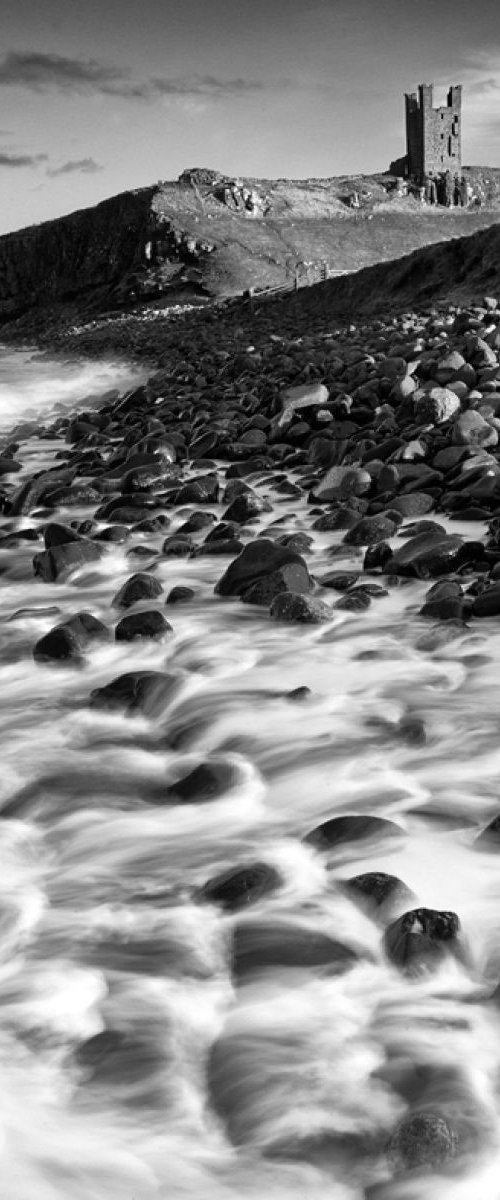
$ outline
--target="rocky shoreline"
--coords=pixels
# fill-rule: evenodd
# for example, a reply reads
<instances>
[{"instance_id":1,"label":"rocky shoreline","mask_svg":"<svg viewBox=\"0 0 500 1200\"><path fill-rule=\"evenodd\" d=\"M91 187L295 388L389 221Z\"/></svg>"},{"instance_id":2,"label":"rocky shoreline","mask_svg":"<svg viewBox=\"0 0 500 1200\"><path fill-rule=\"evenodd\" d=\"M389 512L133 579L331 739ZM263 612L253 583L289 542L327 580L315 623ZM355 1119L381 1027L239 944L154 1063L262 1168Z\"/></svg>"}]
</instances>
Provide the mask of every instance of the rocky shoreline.
<instances>
[{"instance_id":1,"label":"rocky shoreline","mask_svg":"<svg viewBox=\"0 0 500 1200\"><path fill-rule=\"evenodd\" d=\"M84 666L88 649L99 640L164 642L172 632L171 613L192 600L195 590L178 584L165 593L156 571L164 559L220 558L215 603L248 606L248 612L282 626L329 625L342 613L363 621L365 612L412 579L428 583L423 603L414 615L417 649L428 655L469 636L500 615L500 303L486 296L482 303L386 316L340 328L316 299L309 309L274 306L252 320L244 310L179 314L157 336L156 368L145 384L92 408L57 417L48 427L22 421L3 442L0 455L1 493L0 570L7 578L21 546L33 550L33 595L40 581L52 585L57 606L59 588L75 578L75 611L32 644L37 663ZM440 1089L432 1076L409 1084L404 1072L393 1084L408 1101L408 1113L390 1139L387 1156L396 1182L382 1196L396 1197L401 1174L440 1169L461 1171L483 1142L481 1120L471 1114L475 1100L456 1070ZM462 939L458 914L417 906L404 881L380 871L350 878L345 890L378 921L388 962L405 973L433 972L449 955L470 970L471 952ZM236 925L233 968L236 981L273 963L345 971L355 956L350 947L330 938L302 942L292 924L285 933L272 923L262 931ZM175 673L148 669L127 670L91 692L91 707L156 718L177 688ZM265 862L249 862L207 880L198 898L234 914L279 889L280 875ZM370 839L381 842L400 833L397 822L354 814L331 818L307 833L304 841L320 855ZM107 554L121 545L130 561L130 575L111 600L108 622L78 608L78 571L105 570ZM176 782L176 803L208 803L227 788L225 761L213 759ZM219 1066L222 1041L210 1061L212 1102L238 1142L238 1106ZM24 448L35 440L56 444L51 465L33 474L23 465ZM79 353L109 349L109 329L75 337ZM425 745L429 730L415 717L396 731L408 744ZM315 570L316 537L334 532L328 571ZM155 337L153 326L128 344L128 352L150 358ZM474 833L479 848L496 848L500 817ZM291 505L300 517L295 530L284 532L275 505ZM306 704L312 691L305 684L286 695L290 703ZM18 816L27 798L14 797L2 815ZM450 533L450 521L473 526L473 534ZM486 999L493 993L492 981L480 980ZM60 350L75 343L61 337Z\"/></svg>"}]
</instances>

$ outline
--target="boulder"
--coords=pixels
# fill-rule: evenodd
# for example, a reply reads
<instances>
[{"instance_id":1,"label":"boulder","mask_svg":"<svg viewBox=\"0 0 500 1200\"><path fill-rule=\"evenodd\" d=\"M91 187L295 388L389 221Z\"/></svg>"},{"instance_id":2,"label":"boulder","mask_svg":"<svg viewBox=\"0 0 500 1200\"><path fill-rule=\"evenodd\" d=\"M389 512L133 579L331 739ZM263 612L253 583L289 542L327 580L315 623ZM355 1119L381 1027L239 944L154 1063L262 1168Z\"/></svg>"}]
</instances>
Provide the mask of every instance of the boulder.
<instances>
[{"instance_id":1,"label":"boulder","mask_svg":"<svg viewBox=\"0 0 500 1200\"><path fill-rule=\"evenodd\" d=\"M93 690L90 697L90 706L101 709L124 710L128 713L141 713L145 716L155 718L163 713L168 703L177 689L178 683L177 677L157 671L136 670L118 676L106 685Z\"/></svg>"},{"instance_id":2,"label":"boulder","mask_svg":"<svg viewBox=\"0 0 500 1200\"><path fill-rule=\"evenodd\" d=\"M300 563L289 563L268 574L259 578L241 593L241 598L244 603L255 604L260 606L269 607L277 596L285 592L303 594L309 591L311 585L308 573Z\"/></svg>"},{"instance_id":3,"label":"boulder","mask_svg":"<svg viewBox=\"0 0 500 1200\"><path fill-rule=\"evenodd\" d=\"M234 932L232 962L233 977L238 981L247 976L275 969L279 971L283 968L300 969L326 968L329 975L343 973L358 961L355 951L344 943L322 932L280 919L273 921L247 921L237 925Z\"/></svg>"},{"instance_id":4,"label":"boulder","mask_svg":"<svg viewBox=\"0 0 500 1200\"><path fill-rule=\"evenodd\" d=\"M285 389L281 395L281 411L275 419L272 426L272 430L282 430L290 424L296 411L305 408L313 408L324 405L328 402L329 396L328 388L323 383L316 382Z\"/></svg>"},{"instance_id":5,"label":"boulder","mask_svg":"<svg viewBox=\"0 0 500 1200\"><path fill-rule=\"evenodd\" d=\"M152 609L126 615L115 627L115 641L131 641L137 638L146 638L158 640L162 640L173 631L172 627L160 611Z\"/></svg>"},{"instance_id":6,"label":"boulder","mask_svg":"<svg viewBox=\"0 0 500 1200\"><path fill-rule=\"evenodd\" d=\"M497 445L498 441L498 431L475 410L471 409L461 413L454 423L452 438L454 445L464 445L475 448L480 447L484 448Z\"/></svg>"},{"instance_id":7,"label":"boulder","mask_svg":"<svg viewBox=\"0 0 500 1200\"><path fill-rule=\"evenodd\" d=\"M363 468L352 466L333 466L319 483L313 489L312 494L314 499L320 501L329 501L340 498L345 498L351 495L360 496L369 491L372 483L372 478L368 471Z\"/></svg>"},{"instance_id":8,"label":"boulder","mask_svg":"<svg viewBox=\"0 0 500 1200\"><path fill-rule=\"evenodd\" d=\"M398 877L382 872L368 872L350 878L340 884L342 890L357 904L366 911L379 917L395 910L406 908L407 904L415 899L413 892Z\"/></svg>"},{"instance_id":9,"label":"boulder","mask_svg":"<svg viewBox=\"0 0 500 1200\"><path fill-rule=\"evenodd\" d=\"M215 757L199 764L184 776L168 787L168 799L178 803L203 803L217 799L233 787L238 777L238 772L233 762L228 759Z\"/></svg>"},{"instance_id":10,"label":"boulder","mask_svg":"<svg viewBox=\"0 0 500 1200\"><path fill-rule=\"evenodd\" d=\"M426 1169L432 1172L455 1158L458 1150L458 1135L446 1116L436 1111L412 1112L402 1120L388 1143L387 1156L394 1171L399 1174L408 1170Z\"/></svg>"},{"instance_id":11,"label":"boulder","mask_svg":"<svg viewBox=\"0 0 500 1200\"><path fill-rule=\"evenodd\" d=\"M69 661L78 662L82 661L84 650L92 640L107 640L110 635L107 627L90 613L82 611L55 626L36 643L33 652L35 660L40 662L53 661Z\"/></svg>"},{"instance_id":12,"label":"boulder","mask_svg":"<svg viewBox=\"0 0 500 1200\"><path fill-rule=\"evenodd\" d=\"M264 862L257 861L231 868L209 880L197 893L197 898L202 901L206 901L220 905L226 912L234 912L258 901L281 886L282 880L275 868Z\"/></svg>"},{"instance_id":13,"label":"boulder","mask_svg":"<svg viewBox=\"0 0 500 1200\"><path fill-rule=\"evenodd\" d=\"M453 912L441 911L425 908L418 908L404 913L387 928L384 937L384 947L391 962L405 972L413 973L436 968L449 954L464 962L463 946L460 940L460 924L458 916Z\"/></svg>"},{"instance_id":14,"label":"boulder","mask_svg":"<svg viewBox=\"0 0 500 1200\"><path fill-rule=\"evenodd\" d=\"M332 620L332 609L321 600L297 592L283 591L273 599L270 609L270 618L276 621L292 623L319 624Z\"/></svg>"},{"instance_id":15,"label":"boulder","mask_svg":"<svg viewBox=\"0 0 500 1200\"><path fill-rule=\"evenodd\" d=\"M139 572L129 577L115 595L111 601L113 607L127 608L140 601L154 599L163 592L163 588L160 582L152 575L147 572Z\"/></svg>"},{"instance_id":16,"label":"boulder","mask_svg":"<svg viewBox=\"0 0 500 1200\"><path fill-rule=\"evenodd\" d=\"M394 514L394 518L383 512L375 515L362 517L352 528L348 529L343 538L344 543L350 545L371 545L386 540L395 534L399 526L398 514Z\"/></svg>"},{"instance_id":17,"label":"boulder","mask_svg":"<svg viewBox=\"0 0 500 1200\"><path fill-rule=\"evenodd\" d=\"M325 851L361 841L371 841L397 837L402 835L403 831L400 826L388 819L369 815L350 814L332 818L322 823L313 830L304 838L304 842L321 851Z\"/></svg>"},{"instance_id":18,"label":"boulder","mask_svg":"<svg viewBox=\"0 0 500 1200\"><path fill-rule=\"evenodd\" d=\"M259 579L263 578L292 563L301 568L304 592L313 586L303 557L292 549L278 545L269 539L257 538L247 544L238 556L229 566L216 585L215 592L222 596L240 595Z\"/></svg>"},{"instance_id":19,"label":"boulder","mask_svg":"<svg viewBox=\"0 0 500 1200\"><path fill-rule=\"evenodd\" d=\"M33 572L45 582L53 582L65 578L73 571L89 563L99 560L105 552L105 546L101 544L82 538L54 546L49 550L42 551L33 557Z\"/></svg>"},{"instance_id":20,"label":"boulder","mask_svg":"<svg viewBox=\"0 0 500 1200\"><path fill-rule=\"evenodd\" d=\"M430 578L437 577L455 569L463 561L464 543L462 538L457 535L443 535L431 532L416 535L394 551L388 565L390 573L421 578Z\"/></svg>"},{"instance_id":21,"label":"boulder","mask_svg":"<svg viewBox=\"0 0 500 1200\"><path fill-rule=\"evenodd\" d=\"M460 401L455 392L445 387L435 386L423 394L419 393L414 395L414 411L416 420L420 423L442 424L452 419L460 410Z\"/></svg>"}]
</instances>

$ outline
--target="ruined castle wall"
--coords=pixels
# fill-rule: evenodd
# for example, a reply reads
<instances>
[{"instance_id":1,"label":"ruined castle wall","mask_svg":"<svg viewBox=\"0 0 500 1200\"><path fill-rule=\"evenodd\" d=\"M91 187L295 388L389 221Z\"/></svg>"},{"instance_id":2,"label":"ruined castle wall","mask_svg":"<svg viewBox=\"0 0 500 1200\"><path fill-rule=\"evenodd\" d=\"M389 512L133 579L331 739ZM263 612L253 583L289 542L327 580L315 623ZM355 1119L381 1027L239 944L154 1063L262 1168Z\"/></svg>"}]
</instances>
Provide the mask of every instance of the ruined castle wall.
<instances>
[{"instance_id":1,"label":"ruined castle wall","mask_svg":"<svg viewBox=\"0 0 500 1200\"><path fill-rule=\"evenodd\" d=\"M461 171L461 87L450 87L447 98L447 105L437 108L433 107L433 86L420 84L418 94L406 95L406 127L408 170L410 175L421 178L430 172L442 173L449 169L454 174Z\"/></svg>"}]
</instances>

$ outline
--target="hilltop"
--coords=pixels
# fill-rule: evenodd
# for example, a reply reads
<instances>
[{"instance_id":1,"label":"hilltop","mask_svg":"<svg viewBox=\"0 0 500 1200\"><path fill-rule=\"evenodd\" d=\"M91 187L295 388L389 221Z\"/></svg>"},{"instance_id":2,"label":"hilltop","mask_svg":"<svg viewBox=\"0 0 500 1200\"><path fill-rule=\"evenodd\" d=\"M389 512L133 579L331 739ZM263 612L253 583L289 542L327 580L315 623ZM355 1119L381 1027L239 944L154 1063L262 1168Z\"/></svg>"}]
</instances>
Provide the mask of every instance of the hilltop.
<instances>
[{"instance_id":1,"label":"hilltop","mask_svg":"<svg viewBox=\"0 0 500 1200\"><path fill-rule=\"evenodd\" d=\"M0 237L0 320L7 322L28 316L28 325L42 321L48 308L77 317L133 308L151 302L168 305L189 297L217 298L241 294L245 289L278 286L290 281L313 282L322 266L329 275L355 271L401 257L410 251L449 239L471 235L500 221L500 169L466 168L474 188L480 184L485 198L482 209L423 208L415 195L398 196L391 174L300 180L240 178L231 191L232 180L218 172L199 168L185 171L177 181L159 181L154 185L121 194L90 208ZM354 190L359 194L359 210L349 207Z\"/></svg>"}]
</instances>

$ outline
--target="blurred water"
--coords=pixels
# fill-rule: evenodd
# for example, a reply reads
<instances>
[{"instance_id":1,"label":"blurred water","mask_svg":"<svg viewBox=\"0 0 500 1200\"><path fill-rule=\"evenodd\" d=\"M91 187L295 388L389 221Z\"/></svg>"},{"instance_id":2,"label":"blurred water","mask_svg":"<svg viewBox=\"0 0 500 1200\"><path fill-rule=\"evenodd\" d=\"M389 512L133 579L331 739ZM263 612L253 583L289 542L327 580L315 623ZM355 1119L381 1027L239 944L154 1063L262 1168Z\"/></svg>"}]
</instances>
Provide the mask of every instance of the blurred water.
<instances>
[{"instance_id":1,"label":"blurred water","mask_svg":"<svg viewBox=\"0 0 500 1200\"><path fill-rule=\"evenodd\" d=\"M336 611L328 626L296 627L271 623L266 611L213 595L227 558L160 559L155 572L165 594L142 607L160 607L176 583L194 587L194 600L166 610L175 632L166 642L109 643L90 650L84 667L53 667L33 662L32 645L59 619L86 608L112 629L121 614L110 605L116 590L145 560L126 557L131 544L161 545L162 535L135 534L57 587L32 577L33 543L0 553L0 742L3 748L0 786L0 1134L3 1200L177 1200L325 1200L405 1200L498 1200L500 1047L498 1009L484 1001L500 980L498 855L473 850L474 837L499 810L499 629L494 618L433 649L419 649L426 622L415 617L427 585L408 581L358 614ZM353 904L339 885L344 879L372 869L400 876L422 905L458 911L467 950L466 963L446 962L435 973L408 979L387 962L382 945L383 926ZM411 1101L408 1078L424 1104L456 1118L468 1151L455 1172L392 1180L384 1148ZM84 391L126 383L111 365L65 365L9 352L1 359L5 405L33 405L43 415L55 397L70 408ZM258 943L272 921L285 936L329 934L353 951L353 963L340 975L322 965L278 967L235 981L231 969L232 933L242 923ZM91 690L136 667L176 674L177 690L154 718L122 716L88 707ZM282 887L236 915L197 900L196 889L230 865L263 860L280 872ZM404 834L393 842L351 844L324 856L301 840L319 821L341 813L367 813L396 820ZM233 768L232 785L208 803L175 804L172 786L200 762L217 758ZM296 511L264 482L255 486L274 503L259 527L283 519L279 532L311 528L306 504ZM56 444L32 438L19 453L30 472L47 463ZM340 535L316 533L310 568L320 576ZM423 721L428 739L421 745L401 733L407 718ZM361 566L361 553L347 549L334 566ZM303 703L291 703L286 693L305 684L312 693ZM90 515L83 508L60 511L63 522ZM186 518L187 509L172 516L171 532ZM332 605L338 594L324 591L321 597ZM108 1030L108 1042L87 1041ZM220 517L224 504L209 506Z\"/></svg>"}]
</instances>

